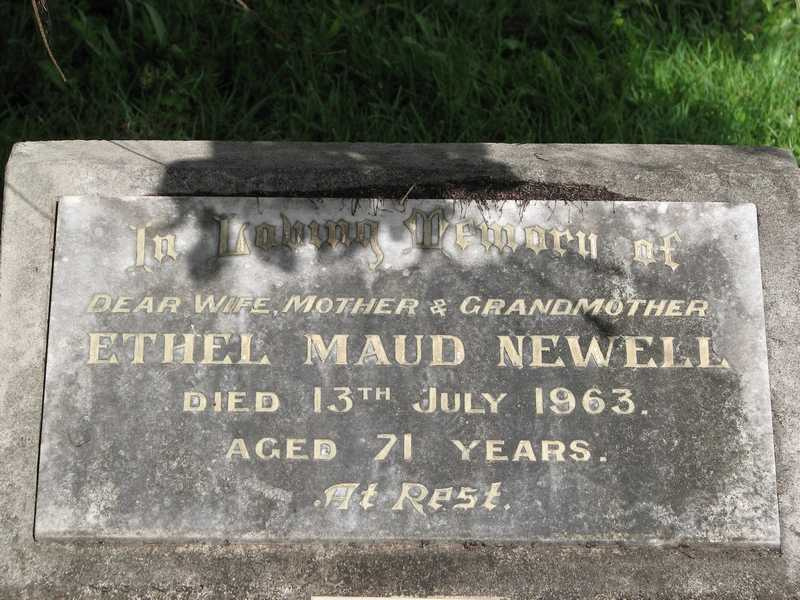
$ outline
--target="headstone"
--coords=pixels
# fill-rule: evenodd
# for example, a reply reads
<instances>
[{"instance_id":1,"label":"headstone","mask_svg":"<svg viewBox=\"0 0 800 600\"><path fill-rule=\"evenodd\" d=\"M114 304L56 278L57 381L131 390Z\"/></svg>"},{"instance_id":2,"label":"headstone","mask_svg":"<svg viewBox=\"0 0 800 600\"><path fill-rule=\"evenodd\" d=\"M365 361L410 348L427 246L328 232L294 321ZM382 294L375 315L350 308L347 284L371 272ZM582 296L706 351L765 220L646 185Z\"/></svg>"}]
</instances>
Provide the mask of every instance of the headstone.
<instances>
[{"instance_id":1,"label":"headstone","mask_svg":"<svg viewBox=\"0 0 800 600\"><path fill-rule=\"evenodd\" d=\"M421 200L352 203L334 198L62 197L56 224L36 521L37 538L274 541L297 540L430 540L780 544L756 213L753 205L710 202L465 202Z\"/></svg>"},{"instance_id":2,"label":"headstone","mask_svg":"<svg viewBox=\"0 0 800 600\"><path fill-rule=\"evenodd\" d=\"M96 140L16 143L4 173L0 270L0 598L537 597L795 598L800 587L800 360L796 340L800 326L799 217L800 173L791 152L774 148L715 146L235 143ZM406 362L414 362L418 334L425 364L399 364L396 342L404 334ZM307 366L308 334L321 335L326 361L315 353ZM347 336L343 364L337 364L338 336ZM463 344L463 361L454 363L455 337ZM432 387L439 411L425 412ZM435 364L433 339L441 342L441 364Z\"/></svg>"}]
</instances>

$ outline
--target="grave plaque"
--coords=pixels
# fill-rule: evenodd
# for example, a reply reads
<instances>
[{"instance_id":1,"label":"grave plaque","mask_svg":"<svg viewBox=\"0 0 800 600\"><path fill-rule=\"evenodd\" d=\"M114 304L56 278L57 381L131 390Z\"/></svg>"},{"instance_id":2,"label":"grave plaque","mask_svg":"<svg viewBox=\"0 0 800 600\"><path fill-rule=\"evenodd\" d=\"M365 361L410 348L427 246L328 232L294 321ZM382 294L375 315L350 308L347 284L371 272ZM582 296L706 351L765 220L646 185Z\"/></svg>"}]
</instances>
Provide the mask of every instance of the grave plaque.
<instances>
[{"instance_id":1,"label":"grave plaque","mask_svg":"<svg viewBox=\"0 0 800 600\"><path fill-rule=\"evenodd\" d=\"M463 204L436 200L392 202L259 198L130 198L64 197L58 204L35 528L39 539L244 540L447 540L753 544L778 545L779 533L756 216L752 204L631 202Z\"/></svg>"}]
</instances>

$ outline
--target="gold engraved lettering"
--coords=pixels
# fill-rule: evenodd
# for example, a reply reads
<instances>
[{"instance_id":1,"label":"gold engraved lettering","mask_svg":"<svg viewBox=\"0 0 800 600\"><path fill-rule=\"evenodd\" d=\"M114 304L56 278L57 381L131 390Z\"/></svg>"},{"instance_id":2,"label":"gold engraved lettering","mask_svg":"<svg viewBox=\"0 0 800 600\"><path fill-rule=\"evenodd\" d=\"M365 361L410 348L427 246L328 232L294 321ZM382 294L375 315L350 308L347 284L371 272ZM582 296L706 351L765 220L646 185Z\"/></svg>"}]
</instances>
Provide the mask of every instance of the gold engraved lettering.
<instances>
[{"instance_id":1,"label":"gold engraved lettering","mask_svg":"<svg viewBox=\"0 0 800 600\"><path fill-rule=\"evenodd\" d=\"M576 235L578 242L578 254L586 260L587 256L593 259L597 259L597 234L592 233L587 236L583 231L578 231ZM587 241L588 243L588 250L587 247Z\"/></svg>"},{"instance_id":2,"label":"gold engraved lettering","mask_svg":"<svg viewBox=\"0 0 800 600\"><path fill-rule=\"evenodd\" d=\"M453 487L448 487L446 488L437 488L431 495L428 505L434 512L440 509L443 503L448 502L451 500L453 493Z\"/></svg>"},{"instance_id":3,"label":"gold engraved lettering","mask_svg":"<svg viewBox=\"0 0 800 600\"><path fill-rule=\"evenodd\" d=\"M122 339L123 343L127 342L129 339L133 339L134 343L133 348L133 359L130 364L144 364L144 355L145 345L147 341L154 343L158 334L154 333L122 333Z\"/></svg>"},{"instance_id":4,"label":"gold engraved lettering","mask_svg":"<svg viewBox=\"0 0 800 600\"><path fill-rule=\"evenodd\" d=\"M89 333L90 341L88 364L118 364L118 358L112 351L104 358L100 356L101 351L108 350L110 345L116 340L118 333Z\"/></svg>"},{"instance_id":5,"label":"gold engraved lettering","mask_svg":"<svg viewBox=\"0 0 800 600\"><path fill-rule=\"evenodd\" d=\"M513 253L517 248L517 243L515 239L515 227L510 224L502 225L494 223L490 224L484 221L480 224L481 238L481 243L487 253L491 248L495 248L502 254L507 247Z\"/></svg>"},{"instance_id":6,"label":"gold engraved lettering","mask_svg":"<svg viewBox=\"0 0 800 600\"><path fill-rule=\"evenodd\" d=\"M648 265L656 261L653 255L653 244L648 240L640 239L634 241L634 261L639 262L645 265Z\"/></svg>"},{"instance_id":7,"label":"gold engraved lettering","mask_svg":"<svg viewBox=\"0 0 800 600\"><path fill-rule=\"evenodd\" d=\"M461 453L461 461L471 461L470 455L472 450L479 445L480 441L478 440L472 440L467 447L459 440L450 439L450 441L458 448Z\"/></svg>"},{"instance_id":8,"label":"gold engraved lettering","mask_svg":"<svg viewBox=\"0 0 800 600\"><path fill-rule=\"evenodd\" d=\"M232 359L227 353L220 359L215 358L215 353L222 348L224 344L228 344L232 335L227 333L223 334L216 334L212 333L203 335L203 357L200 364L232 364Z\"/></svg>"},{"instance_id":9,"label":"gold engraved lettering","mask_svg":"<svg viewBox=\"0 0 800 600\"><path fill-rule=\"evenodd\" d=\"M325 507L333 505L340 510L348 510L350 502L354 493L359 486L359 483L338 483L325 489Z\"/></svg>"},{"instance_id":10,"label":"gold engraved lettering","mask_svg":"<svg viewBox=\"0 0 800 600\"><path fill-rule=\"evenodd\" d=\"M425 514L422 503L428 495L428 488L422 484L403 482L400 494L396 502L392 507L393 511L403 510L405 501L409 503L414 510L423 515Z\"/></svg>"},{"instance_id":11,"label":"gold engraved lettering","mask_svg":"<svg viewBox=\"0 0 800 600\"><path fill-rule=\"evenodd\" d=\"M254 243L256 247L262 250L268 251L279 245L276 236L276 230L274 225L263 223L255 227L255 241Z\"/></svg>"},{"instance_id":12,"label":"gold engraved lettering","mask_svg":"<svg viewBox=\"0 0 800 600\"><path fill-rule=\"evenodd\" d=\"M153 257L160 265L167 257L173 261L177 261L176 238L175 234L168 234L166 235L155 235L152 237L153 249ZM143 226L137 226L129 225L130 229L135 232L135 255L134 266L129 268L133 270L141 269L147 272L152 272L150 267L146 263L147 228L151 225L148 223Z\"/></svg>"},{"instance_id":13,"label":"gold engraved lettering","mask_svg":"<svg viewBox=\"0 0 800 600\"><path fill-rule=\"evenodd\" d=\"M176 243L176 238L174 234L163 235L165 236L157 235L153 236L154 252L154 258L160 263L166 258L172 259L173 261L177 260Z\"/></svg>"},{"instance_id":14,"label":"gold engraved lettering","mask_svg":"<svg viewBox=\"0 0 800 600\"><path fill-rule=\"evenodd\" d=\"M282 227L282 243L287 247L293 250L304 244L305 225L301 222L297 220L293 225L285 214L281 213Z\"/></svg>"},{"instance_id":15,"label":"gold engraved lettering","mask_svg":"<svg viewBox=\"0 0 800 600\"><path fill-rule=\"evenodd\" d=\"M531 337L532 356L531 367L563 367L565 362L560 358L556 358L554 362L545 362L544 355L550 353L558 340L558 336L551 335L545 336L536 335ZM545 345L545 342L554 345L552 346Z\"/></svg>"},{"instance_id":16,"label":"gold engraved lettering","mask_svg":"<svg viewBox=\"0 0 800 600\"><path fill-rule=\"evenodd\" d=\"M135 267L141 268L147 272L151 272L150 268L146 266L145 261L146 228L149 226L149 223L143 226L133 226L131 225L128 227L136 233L135 252Z\"/></svg>"},{"instance_id":17,"label":"gold engraved lettering","mask_svg":"<svg viewBox=\"0 0 800 600\"><path fill-rule=\"evenodd\" d=\"M562 256L566 253L567 249L562 246L562 239L566 239L567 243L573 240L573 236L569 230L564 231L554 228L549 231L553 241L553 246L552 250L560 256Z\"/></svg>"},{"instance_id":18,"label":"gold engraved lettering","mask_svg":"<svg viewBox=\"0 0 800 600\"><path fill-rule=\"evenodd\" d=\"M681 241L680 235L676 232L672 232L672 233L662 238L662 245L661 247L663 252L665 265L669 266L674 272L680 264L675 262L672 257L672 243Z\"/></svg>"},{"instance_id":19,"label":"gold engraved lettering","mask_svg":"<svg viewBox=\"0 0 800 600\"><path fill-rule=\"evenodd\" d=\"M647 349L639 343L644 342L648 346L652 345L653 338L649 336L625 336L625 342L626 360L625 367L632 368L652 368L657 366L654 359L650 358L646 363L639 363L639 354Z\"/></svg>"},{"instance_id":20,"label":"gold engraved lettering","mask_svg":"<svg viewBox=\"0 0 800 600\"><path fill-rule=\"evenodd\" d=\"M567 365L567 360L571 361L569 366L587 369L590 365L606 368L613 366L636 369L643 368L730 368L727 360L723 356L711 364L711 339L707 337L690 338L681 345L682 356L678 356L676 338L669 336L655 338L651 336L619 336L601 337L593 336L585 343L577 336L541 335L527 335L497 336L499 347L498 367L562 367ZM693 343L695 347L695 358L686 355ZM612 359L616 356L617 360L612 364Z\"/></svg>"},{"instance_id":21,"label":"gold engraved lettering","mask_svg":"<svg viewBox=\"0 0 800 600\"><path fill-rule=\"evenodd\" d=\"M350 225L348 221L341 219L337 221L326 221L327 237L326 242L331 249L335 249L340 244L346 247L349 247L351 242L350 235ZM359 242L363 243L360 239Z\"/></svg>"},{"instance_id":22,"label":"gold engraved lettering","mask_svg":"<svg viewBox=\"0 0 800 600\"><path fill-rule=\"evenodd\" d=\"M346 365L348 360L347 353L347 341L350 335L344 334L337 334L332 337L330 343L326 345L319 334L304 334L307 341L307 350L306 359L304 364L308 365L313 364L315 356L320 362L325 363L331 353L335 351L335 364L340 365Z\"/></svg>"},{"instance_id":23,"label":"gold engraved lettering","mask_svg":"<svg viewBox=\"0 0 800 600\"><path fill-rule=\"evenodd\" d=\"M674 244L681 241L681 238L676 230L671 233L661 237L661 242L659 249L663 256L663 263L675 272L679 265L673 258ZM646 266L658 261L656 260L654 246L651 241L643 239L638 239L633 242L634 246L634 253L633 260Z\"/></svg>"},{"instance_id":24,"label":"gold engraved lettering","mask_svg":"<svg viewBox=\"0 0 800 600\"><path fill-rule=\"evenodd\" d=\"M273 438L263 438L258 440L254 449L256 456L262 459L266 460L280 457L280 452L275 447L278 441ZM267 452L266 452L264 447L268 445Z\"/></svg>"},{"instance_id":25,"label":"gold engraved lettering","mask_svg":"<svg viewBox=\"0 0 800 600\"><path fill-rule=\"evenodd\" d=\"M362 498L359 504L363 510L367 510L375 505L372 500L377 496L377 483L370 483L366 491L362 494Z\"/></svg>"},{"instance_id":26,"label":"gold engraved lettering","mask_svg":"<svg viewBox=\"0 0 800 600\"><path fill-rule=\"evenodd\" d=\"M477 502L476 494L478 490L476 488L468 487L462 487L459 492L456 499L463 501L453 505L453 509L460 510L468 510L474 508Z\"/></svg>"},{"instance_id":27,"label":"gold engraved lettering","mask_svg":"<svg viewBox=\"0 0 800 600\"><path fill-rule=\"evenodd\" d=\"M356 239L364 248L369 247L373 252L376 258L375 262L369 265L370 270L376 269L384 260L384 254L379 244L379 223L376 221L362 221L357 223L357 235Z\"/></svg>"},{"instance_id":28,"label":"gold engraved lettering","mask_svg":"<svg viewBox=\"0 0 800 600\"><path fill-rule=\"evenodd\" d=\"M431 249L442 249L443 236L449 225L442 208L438 208L429 212L422 211L414 207L409 218L404 221L404 224L411 234L412 240L412 248Z\"/></svg>"},{"instance_id":29,"label":"gold engraved lettering","mask_svg":"<svg viewBox=\"0 0 800 600\"><path fill-rule=\"evenodd\" d=\"M455 224L455 232L456 230L455 241L456 245L463 251L471 244L472 235L470 231L473 224L469 221L462 221Z\"/></svg>"},{"instance_id":30,"label":"gold engraved lettering","mask_svg":"<svg viewBox=\"0 0 800 600\"><path fill-rule=\"evenodd\" d=\"M710 337L698 337L697 340L698 345L699 361L698 368L721 368L725 369L729 368L728 360L723 357L718 364L712 364L711 360Z\"/></svg>"},{"instance_id":31,"label":"gold engraved lettering","mask_svg":"<svg viewBox=\"0 0 800 600\"><path fill-rule=\"evenodd\" d=\"M526 239L526 247L531 250L537 255L542 251L547 249L546 234L545 230L539 226L530 226L524 228Z\"/></svg>"},{"instance_id":32,"label":"gold engraved lettering","mask_svg":"<svg viewBox=\"0 0 800 600\"><path fill-rule=\"evenodd\" d=\"M501 494L500 490L501 482L493 482L490 486L490 488L486 495L483 505L482 504L483 508L489 511L493 510L497 505L495 501Z\"/></svg>"},{"instance_id":33,"label":"gold engraved lettering","mask_svg":"<svg viewBox=\"0 0 800 600\"><path fill-rule=\"evenodd\" d=\"M280 407L280 402L279 398L275 393L269 392L260 392L256 392L255 401L255 412L276 412Z\"/></svg>"},{"instance_id":34,"label":"gold engraved lettering","mask_svg":"<svg viewBox=\"0 0 800 600\"><path fill-rule=\"evenodd\" d=\"M203 393L192 391L188 391L184 393L184 399L183 408L184 412L200 412L204 411L207 405L207 398Z\"/></svg>"},{"instance_id":35,"label":"gold engraved lettering","mask_svg":"<svg viewBox=\"0 0 800 600\"><path fill-rule=\"evenodd\" d=\"M250 460L250 455L246 445L242 438L235 438L232 442L226 454L226 458L229 460L236 456L246 460Z\"/></svg>"},{"instance_id":36,"label":"gold engraved lettering","mask_svg":"<svg viewBox=\"0 0 800 600\"><path fill-rule=\"evenodd\" d=\"M581 347L579 336L564 336L567 341L571 354L574 365L581 368L586 368L591 360L596 365L602 367L608 367L614 345L617 338L613 336L606 338L607 344L605 353L601 350L598 338L594 337L590 339L588 347L584 355Z\"/></svg>"},{"instance_id":37,"label":"gold engraved lettering","mask_svg":"<svg viewBox=\"0 0 800 600\"><path fill-rule=\"evenodd\" d=\"M249 244L246 238L247 223L240 224L234 247L230 248L230 219L227 217L215 218L219 223L219 232L218 257L250 255L250 249Z\"/></svg>"},{"instance_id":38,"label":"gold engraved lettering","mask_svg":"<svg viewBox=\"0 0 800 600\"><path fill-rule=\"evenodd\" d=\"M178 334L166 333L162 335L164 339L163 364L175 363L175 351L181 352L181 364L194 364L194 350L195 334L182 334L183 343L175 345L175 339Z\"/></svg>"}]
</instances>

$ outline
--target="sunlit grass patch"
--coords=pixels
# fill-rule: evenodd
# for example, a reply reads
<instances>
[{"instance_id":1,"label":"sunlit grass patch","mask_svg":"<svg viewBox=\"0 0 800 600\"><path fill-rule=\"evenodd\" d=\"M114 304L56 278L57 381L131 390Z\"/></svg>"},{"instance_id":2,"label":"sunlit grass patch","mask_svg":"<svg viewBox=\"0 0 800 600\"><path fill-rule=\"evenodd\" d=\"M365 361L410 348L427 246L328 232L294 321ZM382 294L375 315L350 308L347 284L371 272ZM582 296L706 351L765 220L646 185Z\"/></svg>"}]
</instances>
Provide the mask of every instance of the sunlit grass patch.
<instances>
[{"instance_id":1,"label":"sunlit grass patch","mask_svg":"<svg viewBox=\"0 0 800 600\"><path fill-rule=\"evenodd\" d=\"M234 0L185 0L181 2L65 0L51 4L51 43L69 81L63 83L43 50L27 2L0 4L0 21L7 34L0 37L4 59L0 65L0 156L4 161L12 143L21 139L118 138L463 142L467 141L685 143L770 145L790 148L800 156L800 12L795 1L641 1L479 2L474 0L376 3L336 0L295 3L249 0L247 10Z\"/></svg>"}]
</instances>

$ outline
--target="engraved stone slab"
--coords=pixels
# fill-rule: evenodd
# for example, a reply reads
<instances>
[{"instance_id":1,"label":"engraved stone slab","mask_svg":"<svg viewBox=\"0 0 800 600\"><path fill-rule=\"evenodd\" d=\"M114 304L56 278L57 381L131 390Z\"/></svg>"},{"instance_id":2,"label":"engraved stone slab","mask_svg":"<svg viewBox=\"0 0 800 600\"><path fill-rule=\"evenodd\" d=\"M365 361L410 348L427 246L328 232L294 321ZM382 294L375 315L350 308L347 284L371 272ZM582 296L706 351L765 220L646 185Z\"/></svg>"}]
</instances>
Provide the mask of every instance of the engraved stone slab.
<instances>
[{"instance_id":1,"label":"engraved stone slab","mask_svg":"<svg viewBox=\"0 0 800 600\"><path fill-rule=\"evenodd\" d=\"M779 545L779 527L755 207L712 203L463 204L433 200L408 203L266 198L120 198L72 197L60 199L57 220L36 521L38 539L93 538L266 541L443 539L448 540L757 544Z\"/></svg>"}]
</instances>

